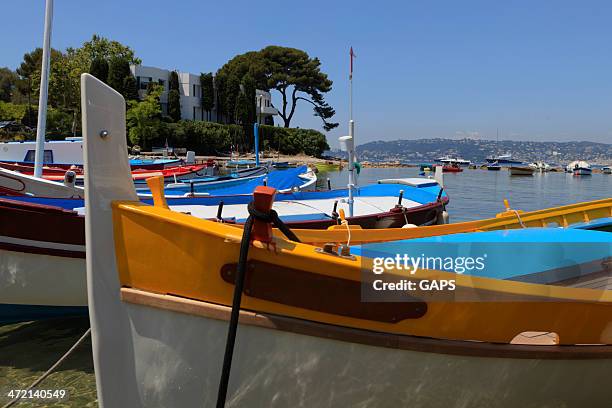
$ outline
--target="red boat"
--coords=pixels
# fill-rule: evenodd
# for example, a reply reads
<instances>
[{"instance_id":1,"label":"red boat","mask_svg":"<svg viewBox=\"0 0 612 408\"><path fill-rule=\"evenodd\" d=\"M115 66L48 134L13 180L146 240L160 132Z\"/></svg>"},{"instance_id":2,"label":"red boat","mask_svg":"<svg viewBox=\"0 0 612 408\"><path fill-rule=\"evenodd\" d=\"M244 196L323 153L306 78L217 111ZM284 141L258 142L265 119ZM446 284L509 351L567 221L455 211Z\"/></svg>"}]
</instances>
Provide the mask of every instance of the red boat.
<instances>
[{"instance_id":1,"label":"red boat","mask_svg":"<svg viewBox=\"0 0 612 408\"><path fill-rule=\"evenodd\" d=\"M463 169L457 165L446 165L442 166L443 173L456 173L463 172Z\"/></svg>"},{"instance_id":2,"label":"red boat","mask_svg":"<svg viewBox=\"0 0 612 408\"><path fill-rule=\"evenodd\" d=\"M209 169L214 169L214 163L201 165L191 165L175 166L157 170L152 170L145 168L140 168L132 170L132 175L135 182L144 182L147 178L157 176L163 175L166 182L172 182L176 180L182 180L199 177L214 175ZM82 181L83 175L82 167L74 166L67 168L44 166L42 178L53 181L63 181L66 171L71 170L75 172L78 180ZM34 175L33 166L22 164L1 162L0 167L5 169L22 173L28 175Z\"/></svg>"}]
</instances>

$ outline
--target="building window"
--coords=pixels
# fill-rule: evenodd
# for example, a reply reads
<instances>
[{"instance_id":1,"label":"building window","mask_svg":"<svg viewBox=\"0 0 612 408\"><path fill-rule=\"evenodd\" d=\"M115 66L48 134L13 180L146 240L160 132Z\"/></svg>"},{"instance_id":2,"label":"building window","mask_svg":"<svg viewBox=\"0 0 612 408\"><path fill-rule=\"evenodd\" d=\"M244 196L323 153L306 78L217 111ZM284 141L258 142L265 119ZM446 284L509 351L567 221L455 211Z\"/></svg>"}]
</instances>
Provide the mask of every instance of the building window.
<instances>
[{"instance_id":1,"label":"building window","mask_svg":"<svg viewBox=\"0 0 612 408\"><path fill-rule=\"evenodd\" d=\"M193 119L195 122L196 118L196 108L194 105L193 110ZM195 89L195 84L194 87Z\"/></svg>"},{"instance_id":2,"label":"building window","mask_svg":"<svg viewBox=\"0 0 612 408\"><path fill-rule=\"evenodd\" d=\"M152 82L153 78L151 77L142 77L138 76L137 79L137 83L138 89L143 90L147 90L148 88L149 83Z\"/></svg>"}]
</instances>

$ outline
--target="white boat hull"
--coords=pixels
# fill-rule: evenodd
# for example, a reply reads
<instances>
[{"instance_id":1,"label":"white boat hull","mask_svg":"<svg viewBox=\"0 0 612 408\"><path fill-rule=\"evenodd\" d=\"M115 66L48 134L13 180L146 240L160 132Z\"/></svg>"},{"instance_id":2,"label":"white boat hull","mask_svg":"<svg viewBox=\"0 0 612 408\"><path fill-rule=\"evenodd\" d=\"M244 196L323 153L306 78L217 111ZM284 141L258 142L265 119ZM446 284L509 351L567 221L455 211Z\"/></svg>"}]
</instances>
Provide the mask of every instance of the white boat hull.
<instances>
[{"instance_id":1,"label":"white boat hull","mask_svg":"<svg viewBox=\"0 0 612 408\"><path fill-rule=\"evenodd\" d=\"M43 179L13 171L0 168L0 194L19 195L26 195L43 197L62 198L84 198L84 190L82 187L66 185L62 183Z\"/></svg>"},{"instance_id":2,"label":"white boat hull","mask_svg":"<svg viewBox=\"0 0 612 408\"><path fill-rule=\"evenodd\" d=\"M612 361L604 359L580 360L518 358L500 358L436 353L434 348L428 351L417 351L391 347L383 347L325 338L325 333L307 335L243 322L239 327L229 386L227 406L236 407L465 407L486 407L549 406L580 407L588 400L589 407L608 407L610 399L607 384L612 374ZM217 310L211 318L135 304L126 303L130 337L116 340L131 344L133 359L125 361L117 375L121 375L125 388L120 392L110 392L112 387L100 396L105 406L156 407L215 407L228 324L224 319L230 309ZM292 327L291 323L281 321L278 327Z\"/></svg>"},{"instance_id":3,"label":"white boat hull","mask_svg":"<svg viewBox=\"0 0 612 408\"><path fill-rule=\"evenodd\" d=\"M592 170L589 168L578 168L573 170L573 174L577 176L591 175L592 174Z\"/></svg>"},{"instance_id":4,"label":"white boat hull","mask_svg":"<svg viewBox=\"0 0 612 408\"><path fill-rule=\"evenodd\" d=\"M87 306L86 266L85 259L23 252L0 249L0 304L47 306Z\"/></svg>"}]
</instances>

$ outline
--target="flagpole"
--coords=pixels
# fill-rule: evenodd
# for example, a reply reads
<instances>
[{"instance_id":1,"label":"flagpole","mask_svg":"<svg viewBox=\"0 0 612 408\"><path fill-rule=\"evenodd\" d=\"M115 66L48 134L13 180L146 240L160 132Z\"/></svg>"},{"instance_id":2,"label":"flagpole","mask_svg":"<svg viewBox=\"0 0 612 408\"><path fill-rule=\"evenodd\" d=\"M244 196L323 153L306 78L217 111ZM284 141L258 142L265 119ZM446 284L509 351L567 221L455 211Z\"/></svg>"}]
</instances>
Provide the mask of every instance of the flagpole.
<instances>
[{"instance_id":1,"label":"flagpole","mask_svg":"<svg viewBox=\"0 0 612 408\"><path fill-rule=\"evenodd\" d=\"M42 169L44 158L44 148L45 138L47 109L48 87L50 64L50 50L53 10L53 0L46 0L43 47L40 89L37 126L34 172L34 177L42 177Z\"/></svg>"}]
</instances>

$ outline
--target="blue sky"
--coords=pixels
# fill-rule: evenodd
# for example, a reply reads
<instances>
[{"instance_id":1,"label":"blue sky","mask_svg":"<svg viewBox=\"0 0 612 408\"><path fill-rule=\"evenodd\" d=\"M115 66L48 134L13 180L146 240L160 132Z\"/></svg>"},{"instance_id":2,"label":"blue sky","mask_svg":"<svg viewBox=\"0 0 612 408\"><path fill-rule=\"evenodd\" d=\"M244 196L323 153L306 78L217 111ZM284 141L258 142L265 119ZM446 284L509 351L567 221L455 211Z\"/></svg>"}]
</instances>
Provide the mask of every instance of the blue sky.
<instances>
[{"instance_id":1,"label":"blue sky","mask_svg":"<svg viewBox=\"0 0 612 408\"><path fill-rule=\"evenodd\" d=\"M143 64L197 73L216 70L234 55L273 44L300 48L321 59L323 69L335 83L327 98L336 111L340 128L327 134L331 145L337 145L335 139L347 132L348 108L348 49L352 44L358 57L355 63L355 113L357 142L426 137L460 137L464 135L494 139L498 127L503 139L530 140L587 140L612 143L612 2L600 1L384 1L373 2L319 1L297 2L268 0L264 2L243 1L149 0L98 1L56 0L52 44L59 49L79 45L96 33L123 42L135 49ZM25 52L42 44L44 0L4 0L0 33L0 66L17 67ZM301 105L292 124L297 126L321 128L308 105Z\"/></svg>"}]
</instances>

